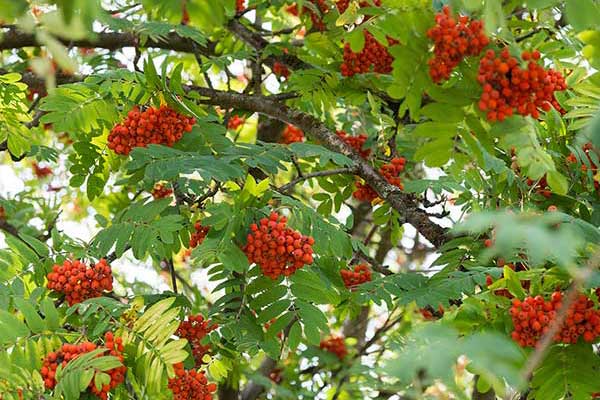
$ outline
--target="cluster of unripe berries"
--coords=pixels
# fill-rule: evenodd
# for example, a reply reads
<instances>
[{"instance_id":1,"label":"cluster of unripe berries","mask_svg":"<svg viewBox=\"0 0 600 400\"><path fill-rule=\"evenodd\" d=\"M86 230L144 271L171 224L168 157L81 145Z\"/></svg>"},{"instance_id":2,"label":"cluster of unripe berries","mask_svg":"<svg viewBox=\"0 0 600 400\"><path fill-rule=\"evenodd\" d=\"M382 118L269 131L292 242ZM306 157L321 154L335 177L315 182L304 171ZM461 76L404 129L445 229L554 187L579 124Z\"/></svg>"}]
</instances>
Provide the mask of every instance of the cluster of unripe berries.
<instances>
[{"instance_id":1,"label":"cluster of unripe berries","mask_svg":"<svg viewBox=\"0 0 600 400\"><path fill-rule=\"evenodd\" d=\"M204 226L203 227L201 223L202 222L198 221L194 224L194 228L195 230L191 235L189 245L190 248L194 248L198 246L199 245L201 245L204 240L210 229L210 227Z\"/></svg>"},{"instance_id":2,"label":"cluster of unripe berries","mask_svg":"<svg viewBox=\"0 0 600 400\"><path fill-rule=\"evenodd\" d=\"M434 57L428 61L430 75L433 81L437 83L448 79L456 66L467 56L477 56L489 43L489 38L485 35L482 22L477 20L472 20L466 16L452 17L449 6L444 6L443 10L435 16L435 21L436 25L427 31L427 35L434 43Z\"/></svg>"},{"instance_id":3,"label":"cluster of unripe berries","mask_svg":"<svg viewBox=\"0 0 600 400\"><path fill-rule=\"evenodd\" d=\"M199 366L203 364L202 358L210 351L210 346L202 344L201 341L212 331L218 328L218 324L213 324L208 320L204 319L203 315L197 314L199 315L189 315L187 321L182 321L179 326L176 332L176 335L187 340L191 347L196 366Z\"/></svg>"},{"instance_id":4,"label":"cluster of unripe berries","mask_svg":"<svg viewBox=\"0 0 600 400\"><path fill-rule=\"evenodd\" d=\"M371 281L372 275L370 268L365 264L360 264L351 269L341 269L340 273L344 283L345 287L350 289L355 287L363 283Z\"/></svg>"},{"instance_id":5,"label":"cluster of unripe berries","mask_svg":"<svg viewBox=\"0 0 600 400\"><path fill-rule=\"evenodd\" d=\"M359 74L371 72L384 74L388 74L392 72L392 64L394 59L389 52L386 46L378 42L372 34L364 29L365 40L363 49L358 53L353 52L349 43L345 43L343 53L343 62L340 68L342 75L349 77ZM397 40L387 37L389 47L398 43Z\"/></svg>"},{"instance_id":6,"label":"cluster of unripe berries","mask_svg":"<svg viewBox=\"0 0 600 400\"><path fill-rule=\"evenodd\" d=\"M233 115L229 120L227 124L227 128L231 130L235 130L239 127L245 123L245 118L241 117L237 115Z\"/></svg>"},{"instance_id":7,"label":"cluster of unripe berries","mask_svg":"<svg viewBox=\"0 0 600 400\"><path fill-rule=\"evenodd\" d=\"M173 189L168 187L164 184L160 183L158 183L154 185L154 186L151 193L154 199L162 199L171 196L173 193Z\"/></svg>"},{"instance_id":8,"label":"cluster of unripe berries","mask_svg":"<svg viewBox=\"0 0 600 400\"><path fill-rule=\"evenodd\" d=\"M173 365L175 372L175 377L168 380L168 388L172 391L174 400L213 400L213 394L217 388L216 384L212 383L208 383L207 379L203 372L199 372L193 369L191 370L185 370L182 363L178 363Z\"/></svg>"},{"instance_id":9,"label":"cluster of unripe berries","mask_svg":"<svg viewBox=\"0 0 600 400\"><path fill-rule=\"evenodd\" d=\"M302 130L294 126L295 125L288 124L283 131L280 139L280 143L285 144L289 144L297 142L304 142L304 134Z\"/></svg>"},{"instance_id":10,"label":"cluster of unripe berries","mask_svg":"<svg viewBox=\"0 0 600 400\"><path fill-rule=\"evenodd\" d=\"M513 339L523 347L534 347L539 340L546 332L562 306L563 297L561 292L555 291L549 301L540 296L526 298L522 301L513 298L510 314L514 325L514 330L511 335ZM553 341L568 344L575 344L581 336L587 342L594 342L600 335L600 310L594 309L594 302L581 293L567 311L567 317L554 337Z\"/></svg>"},{"instance_id":11,"label":"cluster of unripe berries","mask_svg":"<svg viewBox=\"0 0 600 400\"><path fill-rule=\"evenodd\" d=\"M345 343L344 338L335 336L330 337L325 339L320 342L320 348L325 351L329 352L337 356L341 361L345 358L348 352Z\"/></svg>"},{"instance_id":12,"label":"cluster of unripe berries","mask_svg":"<svg viewBox=\"0 0 600 400\"><path fill-rule=\"evenodd\" d=\"M402 171L404 171L406 159L403 157L392 158L391 163L382 165L379 170L379 173L392 185L397 187L401 190L403 190L403 185L400 177L399 176ZM368 184L360 181L355 182L356 189L353 193L354 198L360 201L371 202L377 198L378 196L377 192Z\"/></svg>"},{"instance_id":13,"label":"cluster of unripe berries","mask_svg":"<svg viewBox=\"0 0 600 400\"><path fill-rule=\"evenodd\" d=\"M60 365L64 369L70 361L81 355L98 349L99 347L94 343L88 341L78 344L63 344L58 351L50 353L44 358L40 373L44 381L45 388L51 390L57 385L56 377L57 370ZM93 377L88 387L88 391L103 400L107 400L109 391L113 389L123 382L125 378L126 367L122 365L104 372L110 376L110 382L102 386L100 390L96 387L94 378ZM105 344L101 348L106 348L105 352L97 356L113 356L124 362L122 338L114 337L112 332L105 333Z\"/></svg>"},{"instance_id":14,"label":"cluster of unripe berries","mask_svg":"<svg viewBox=\"0 0 600 400\"><path fill-rule=\"evenodd\" d=\"M42 179L40 178L45 178L49 176L53 173L51 168L46 166L44 167L39 166L38 162L33 162L32 165L33 172L36 177Z\"/></svg>"},{"instance_id":15,"label":"cluster of unripe berries","mask_svg":"<svg viewBox=\"0 0 600 400\"><path fill-rule=\"evenodd\" d=\"M262 218L258 225L253 223L250 227L251 232L247 235L247 244L242 248L250 263L256 263L261 269L263 274L273 279L277 279L280 275L290 276L298 269L313 262L313 249L314 239L303 235L299 232L287 227L287 218L273 211L268 218Z\"/></svg>"},{"instance_id":16,"label":"cluster of unripe berries","mask_svg":"<svg viewBox=\"0 0 600 400\"><path fill-rule=\"evenodd\" d=\"M48 289L61 293L65 295L65 299L70 306L81 302L88 299L102 296L104 291L110 292L113 288L113 279L111 269L106 260L102 259L98 263L89 267L78 260L68 260L64 261L63 265L54 265L51 272L47 275L48 284L47 285Z\"/></svg>"},{"instance_id":17,"label":"cluster of unripe berries","mask_svg":"<svg viewBox=\"0 0 600 400\"><path fill-rule=\"evenodd\" d=\"M554 92L566 90L566 83L562 74L552 69L545 70L538 62L541 54L537 51L529 52L523 52L521 57L527 64L527 68L521 68L519 61L508 52L506 48L501 51L499 57L494 50L488 50L480 62L478 80L483 89L479 104L480 110L487 112L488 121L501 121L514 114L519 114L525 116L529 115L535 118L539 118L539 108L547 112L553 107L559 111L564 112L554 96Z\"/></svg>"},{"instance_id":18,"label":"cluster of unripe berries","mask_svg":"<svg viewBox=\"0 0 600 400\"><path fill-rule=\"evenodd\" d=\"M121 123L116 125L111 131L108 137L108 147L117 154L128 155L133 148L138 147L145 147L149 144L160 144L171 146L181 138L185 132L190 132L193 126L196 122L195 118L186 116L179 113L165 105L160 106L160 108L149 107L142 111L138 106L134 107L128 114L125 120Z\"/></svg>"},{"instance_id":19,"label":"cluster of unripe berries","mask_svg":"<svg viewBox=\"0 0 600 400\"><path fill-rule=\"evenodd\" d=\"M363 147L366 142L368 138L365 134L361 134L357 136L353 136L348 134L344 131L338 130L336 135L341 139L358 153L362 158L366 158L370 155L371 151L370 149L363 149Z\"/></svg>"}]
</instances>

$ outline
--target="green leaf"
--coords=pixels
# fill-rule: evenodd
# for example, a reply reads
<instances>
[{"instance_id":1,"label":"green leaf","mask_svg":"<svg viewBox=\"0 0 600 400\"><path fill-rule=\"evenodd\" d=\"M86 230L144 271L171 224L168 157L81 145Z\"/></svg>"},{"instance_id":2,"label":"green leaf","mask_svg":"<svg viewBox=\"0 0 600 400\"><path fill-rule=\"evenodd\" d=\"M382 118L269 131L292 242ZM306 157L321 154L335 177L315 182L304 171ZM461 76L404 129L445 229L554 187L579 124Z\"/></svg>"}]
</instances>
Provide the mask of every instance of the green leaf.
<instances>
[{"instance_id":1,"label":"green leaf","mask_svg":"<svg viewBox=\"0 0 600 400\"><path fill-rule=\"evenodd\" d=\"M558 400L569 396L574 399L589 399L593 393L600 391L600 381L596 378L600 372L600 358L594 353L591 344L582 344L568 346L556 345L552 346L540 366L535 370L531 381L532 391L532 396L537 399Z\"/></svg>"},{"instance_id":2,"label":"green leaf","mask_svg":"<svg viewBox=\"0 0 600 400\"><path fill-rule=\"evenodd\" d=\"M561 195L566 195L568 191L569 185L566 177L557 171L549 171L547 174L547 180L548 184L552 190L554 192Z\"/></svg>"},{"instance_id":3,"label":"green leaf","mask_svg":"<svg viewBox=\"0 0 600 400\"><path fill-rule=\"evenodd\" d=\"M596 2L592 0L565 0L565 10L568 22L578 31L597 28L600 24L600 5Z\"/></svg>"},{"instance_id":4,"label":"green leaf","mask_svg":"<svg viewBox=\"0 0 600 400\"><path fill-rule=\"evenodd\" d=\"M11 344L15 342L18 338L26 336L29 334L29 330L25 324L14 315L4 310L0 310L0 343L5 344Z\"/></svg>"},{"instance_id":5,"label":"green leaf","mask_svg":"<svg viewBox=\"0 0 600 400\"><path fill-rule=\"evenodd\" d=\"M20 297L16 297L14 300L16 308L24 315L26 323L33 333L41 333L46 328L45 324L43 320L37 312L34 306L28 301Z\"/></svg>"},{"instance_id":6,"label":"green leaf","mask_svg":"<svg viewBox=\"0 0 600 400\"><path fill-rule=\"evenodd\" d=\"M232 243L227 243L223 248L219 250L218 257L219 261L222 262L225 267L226 268L237 272L242 273L248 269L249 265L246 255L242 252L240 248Z\"/></svg>"}]
</instances>

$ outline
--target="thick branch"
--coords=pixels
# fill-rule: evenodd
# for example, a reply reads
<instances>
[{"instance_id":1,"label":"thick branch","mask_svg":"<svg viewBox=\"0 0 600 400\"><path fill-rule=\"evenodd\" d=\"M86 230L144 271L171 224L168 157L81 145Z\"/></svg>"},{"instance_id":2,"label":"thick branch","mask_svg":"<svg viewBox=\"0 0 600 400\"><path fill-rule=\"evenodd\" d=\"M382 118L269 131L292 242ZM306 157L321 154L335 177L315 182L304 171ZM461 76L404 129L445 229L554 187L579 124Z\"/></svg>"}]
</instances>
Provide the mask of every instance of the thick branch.
<instances>
[{"instance_id":1,"label":"thick branch","mask_svg":"<svg viewBox=\"0 0 600 400\"><path fill-rule=\"evenodd\" d=\"M290 108L286 105L267 96L248 95L211 89L197 86L185 86L184 89L189 92L195 91L205 98L201 103L256 112L296 126L301 129L308 135L319 142L328 149L345 155L352 160L355 173L367 182L379 195L383 199L399 212L404 222L411 224L430 242L436 247L441 246L447 239L447 229L431 221L425 211L419 208L419 203L415 196L401 192L398 188L390 184L366 161L324 124L313 116L299 110ZM22 81L33 86L39 85L44 82L38 77L30 73L24 73ZM72 82L84 78L70 76L66 80ZM57 82L62 84L62 81L57 76Z\"/></svg>"},{"instance_id":2,"label":"thick branch","mask_svg":"<svg viewBox=\"0 0 600 400\"><path fill-rule=\"evenodd\" d=\"M208 56L214 53L215 43L209 42L203 46L188 38L182 37L173 32L169 33L163 40L154 40L149 38L142 44L139 36L133 33L125 33L110 32L106 33L95 33L93 39L70 40L61 38L56 38L65 45L86 48L101 48L111 50L115 50L126 47L134 47L155 48L192 53L199 53ZM3 31L2 39L0 42L0 50L42 46L43 44L38 41L35 34L25 33L13 27Z\"/></svg>"},{"instance_id":3,"label":"thick branch","mask_svg":"<svg viewBox=\"0 0 600 400\"><path fill-rule=\"evenodd\" d=\"M396 210L400 213L404 220L412 225L428 240L437 248L446 241L446 229L436 224L430 220L426 212L419 208L417 199L411 195L403 193L397 188L391 185L365 160L321 122L311 115L288 107L265 96L249 96L236 93L213 90L206 88L189 86L188 90L197 92L206 97L204 103L258 112L297 126L314 139L320 141L323 146L331 150L345 155L352 160L356 169L356 174L362 178L384 199Z\"/></svg>"}]
</instances>

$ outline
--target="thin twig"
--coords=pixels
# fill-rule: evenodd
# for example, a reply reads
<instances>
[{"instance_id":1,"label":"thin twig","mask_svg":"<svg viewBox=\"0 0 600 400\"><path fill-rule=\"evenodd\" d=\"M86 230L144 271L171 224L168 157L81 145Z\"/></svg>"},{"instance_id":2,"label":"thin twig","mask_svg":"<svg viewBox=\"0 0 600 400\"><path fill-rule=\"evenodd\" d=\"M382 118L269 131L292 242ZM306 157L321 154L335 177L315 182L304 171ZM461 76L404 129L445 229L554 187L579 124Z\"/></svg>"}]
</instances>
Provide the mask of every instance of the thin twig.
<instances>
[{"instance_id":1,"label":"thin twig","mask_svg":"<svg viewBox=\"0 0 600 400\"><path fill-rule=\"evenodd\" d=\"M290 182L276 189L281 192L287 192L297 184L305 180L317 177L322 177L335 175L346 174L354 174L355 170L352 168L340 168L336 169L320 171L317 171L312 173L297 177Z\"/></svg>"},{"instance_id":2,"label":"thin twig","mask_svg":"<svg viewBox=\"0 0 600 400\"><path fill-rule=\"evenodd\" d=\"M171 277L173 292L177 294L178 293L177 284L177 278L172 258L164 261L168 264L168 266Z\"/></svg>"}]
</instances>

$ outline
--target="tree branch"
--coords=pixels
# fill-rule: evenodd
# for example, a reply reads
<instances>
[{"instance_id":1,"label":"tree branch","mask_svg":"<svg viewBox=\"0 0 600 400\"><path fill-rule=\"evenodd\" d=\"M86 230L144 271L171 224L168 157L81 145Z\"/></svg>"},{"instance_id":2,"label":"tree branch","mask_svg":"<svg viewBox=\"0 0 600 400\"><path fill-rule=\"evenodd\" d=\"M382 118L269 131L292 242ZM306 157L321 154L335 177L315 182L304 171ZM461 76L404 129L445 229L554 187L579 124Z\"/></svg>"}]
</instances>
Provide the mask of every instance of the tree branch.
<instances>
[{"instance_id":1,"label":"tree branch","mask_svg":"<svg viewBox=\"0 0 600 400\"><path fill-rule=\"evenodd\" d=\"M296 126L314 139L320 141L322 145L330 150L346 155L352 160L356 169L356 174L362 178L386 201L403 216L404 220L412 225L428 240L437 248L447 240L447 230L430 220L426 212L418 207L418 201L413 195L403 193L397 188L388 183L372 166L343 141L331 130L320 121L311 115L289 107L265 96L250 96L237 93L227 92L194 86L188 86L187 90L196 92L205 97L203 103L253 111L272 117Z\"/></svg>"},{"instance_id":2,"label":"tree branch","mask_svg":"<svg viewBox=\"0 0 600 400\"><path fill-rule=\"evenodd\" d=\"M111 50L115 50L126 47L131 47L156 48L191 53L199 53L208 56L213 56L216 44L209 41L206 45L201 45L188 38L183 37L174 32L169 32L163 40L155 40L149 37L141 46L141 41L139 36L133 33L124 32L109 32L107 33L95 33L93 38L87 39L73 40L56 37L58 41L67 46L87 48L101 48ZM26 47L37 47L45 45L37 40L36 35L20 31L14 27L10 27L2 30L3 35L0 41L0 50L14 49Z\"/></svg>"},{"instance_id":3,"label":"tree branch","mask_svg":"<svg viewBox=\"0 0 600 400\"><path fill-rule=\"evenodd\" d=\"M354 174L354 170L351 168L340 168L337 169L318 171L300 176L299 176L288 183L278 188L278 191L282 192L286 192L293 188L297 184L305 180L317 177L322 177L335 175L346 174Z\"/></svg>"},{"instance_id":4,"label":"tree branch","mask_svg":"<svg viewBox=\"0 0 600 400\"><path fill-rule=\"evenodd\" d=\"M259 52L263 50L270 42L263 38L260 34L253 32L236 19L233 19L228 22L227 28L242 41ZM271 55L264 60L267 65L272 66L276 62L280 62L294 69L305 69L310 67L310 66L295 56L290 54L283 54L276 56Z\"/></svg>"},{"instance_id":5,"label":"tree branch","mask_svg":"<svg viewBox=\"0 0 600 400\"><path fill-rule=\"evenodd\" d=\"M323 123L315 117L299 110L290 108L284 104L267 96L255 95L249 95L212 89L198 86L188 85L183 88L188 92L196 92L205 98L199 101L204 104L217 105L222 107L257 112L278 120L294 125L301 129L309 136L318 141L328 149L345 155L352 160L355 173L368 183L378 194L381 198L388 202L402 216L403 221L412 225L435 247L441 246L447 239L447 229L430 220L427 212L419 208L419 201L414 195L401 192L398 188L390 184L365 160ZM39 86L44 81L31 73L24 73L22 81L26 83ZM70 82L80 80L84 77L68 76L66 80ZM62 82L58 76L56 82Z\"/></svg>"}]
</instances>

